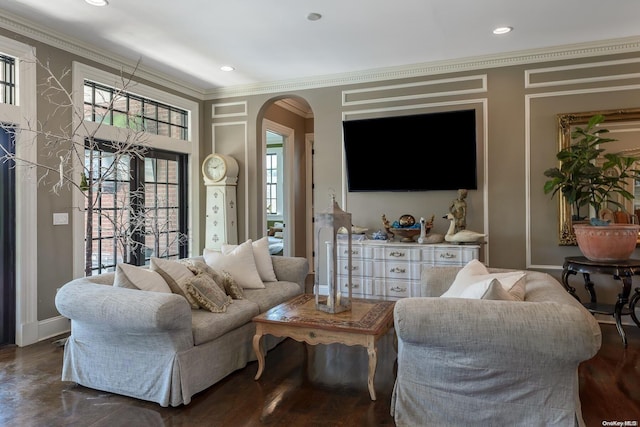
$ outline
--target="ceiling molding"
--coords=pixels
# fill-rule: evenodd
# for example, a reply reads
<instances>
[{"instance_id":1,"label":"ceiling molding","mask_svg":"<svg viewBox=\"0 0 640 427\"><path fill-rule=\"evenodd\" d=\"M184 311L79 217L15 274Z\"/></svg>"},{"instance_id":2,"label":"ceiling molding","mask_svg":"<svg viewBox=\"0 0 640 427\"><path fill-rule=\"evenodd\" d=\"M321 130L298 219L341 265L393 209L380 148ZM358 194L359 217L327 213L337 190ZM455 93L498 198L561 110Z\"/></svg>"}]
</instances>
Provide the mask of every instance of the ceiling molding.
<instances>
[{"instance_id":1,"label":"ceiling molding","mask_svg":"<svg viewBox=\"0 0 640 427\"><path fill-rule=\"evenodd\" d=\"M131 72L135 71L135 75L140 78L145 79L181 93L203 101L205 93L202 89L148 67L143 64L115 54L108 51L99 49L76 39L57 33L52 30L38 25L3 10L0 16L0 27L4 28L18 34L97 62L104 65L126 72Z\"/></svg>"},{"instance_id":2,"label":"ceiling molding","mask_svg":"<svg viewBox=\"0 0 640 427\"><path fill-rule=\"evenodd\" d=\"M206 99L288 92L324 87L349 85L397 79L475 70L581 58L605 55L619 54L640 51L640 37L636 36L627 38L607 40L589 43L576 44L482 56L435 62L368 70L356 72L281 81L258 83L250 85L242 85L219 88L206 93Z\"/></svg>"},{"instance_id":3,"label":"ceiling molding","mask_svg":"<svg viewBox=\"0 0 640 427\"><path fill-rule=\"evenodd\" d=\"M321 76L216 88L202 88L153 69L129 59L60 34L4 11L0 17L0 27L113 68L133 71L137 66L136 75L139 77L200 100L210 100L222 98L298 91L308 89L366 83L474 70L580 58L640 51L640 36L579 44L565 45L540 49L511 52L491 55L408 65Z\"/></svg>"}]
</instances>

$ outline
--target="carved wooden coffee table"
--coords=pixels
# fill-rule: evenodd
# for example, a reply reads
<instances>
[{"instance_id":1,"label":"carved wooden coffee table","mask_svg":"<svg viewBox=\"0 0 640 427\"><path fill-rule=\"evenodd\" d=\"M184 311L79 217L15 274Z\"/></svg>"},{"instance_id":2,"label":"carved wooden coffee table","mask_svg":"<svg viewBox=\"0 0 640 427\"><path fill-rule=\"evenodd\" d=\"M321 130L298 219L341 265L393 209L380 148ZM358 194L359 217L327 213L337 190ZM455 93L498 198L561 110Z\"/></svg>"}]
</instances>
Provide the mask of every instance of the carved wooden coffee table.
<instances>
[{"instance_id":1,"label":"carved wooden coffee table","mask_svg":"<svg viewBox=\"0 0 640 427\"><path fill-rule=\"evenodd\" d=\"M352 299L352 310L332 315L315 309L315 295L307 294L302 294L253 318L256 326L256 333L253 339L253 345L258 361L258 370L254 380L259 379L262 375L265 363L264 347L262 341L262 336L268 334L280 337L287 337L313 345L339 343L352 346L359 345L367 349L369 359L368 374L368 387L371 399L376 401L376 396L374 388L374 379L377 362L377 341L388 332L393 325L394 301L376 301L356 299Z\"/></svg>"}]
</instances>

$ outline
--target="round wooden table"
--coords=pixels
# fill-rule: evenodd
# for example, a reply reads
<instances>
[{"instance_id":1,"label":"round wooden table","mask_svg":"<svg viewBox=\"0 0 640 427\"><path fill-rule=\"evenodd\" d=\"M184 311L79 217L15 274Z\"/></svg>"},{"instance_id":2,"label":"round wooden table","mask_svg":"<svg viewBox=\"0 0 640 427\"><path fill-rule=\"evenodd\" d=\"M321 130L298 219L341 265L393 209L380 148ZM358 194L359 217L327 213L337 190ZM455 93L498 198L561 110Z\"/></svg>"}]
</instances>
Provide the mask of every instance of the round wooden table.
<instances>
[{"instance_id":1,"label":"round wooden table","mask_svg":"<svg viewBox=\"0 0 640 427\"><path fill-rule=\"evenodd\" d=\"M579 273L583 275L585 287L590 296L590 302L582 304L592 313L613 315L617 329L623 341L624 346L627 347L627 339L621 323L621 316L629 314L639 328L640 322L635 313L635 307L640 299L640 287L636 287L633 295L630 299L633 276L640 275L640 260L634 259L616 262L604 262L592 261L580 255L580 257L566 257L563 267L562 283L566 290L580 302L579 298L575 293L575 288L569 285L569 276ZM615 304L605 304L597 302L596 294L593 281L592 282L590 274L603 274L611 276L622 283L622 292L618 294L618 298ZM627 310L624 308L628 304Z\"/></svg>"}]
</instances>

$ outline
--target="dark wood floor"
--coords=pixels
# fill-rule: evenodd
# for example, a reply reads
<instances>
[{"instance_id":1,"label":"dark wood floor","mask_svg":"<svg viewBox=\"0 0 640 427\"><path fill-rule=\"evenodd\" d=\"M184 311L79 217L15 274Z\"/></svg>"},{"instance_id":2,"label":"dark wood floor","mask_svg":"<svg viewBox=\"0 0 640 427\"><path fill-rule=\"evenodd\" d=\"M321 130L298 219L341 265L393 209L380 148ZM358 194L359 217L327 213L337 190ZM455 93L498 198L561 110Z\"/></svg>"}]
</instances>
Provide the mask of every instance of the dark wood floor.
<instances>
[{"instance_id":1,"label":"dark wood floor","mask_svg":"<svg viewBox=\"0 0 640 427\"><path fill-rule=\"evenodd\" d=\"M380 352L375 384L378 400L371 402L367 389L367 356L364 348L336 345L311 347L288 339L267 355L265 372L259 381L253 381L257 366L255 362L194 397L189 405L176 408L162 408L156 404L93 390L60 380L61 363L63 349L54 345L51 340L23 348L7 347L0 349L0 426L234 426L394 426L389 410L394 377L395 354L390 336L385 336L380 344ZM640 420L640 328L625 326L629 340L628 349L624 349L614 326L603 325L603 345L598 355L580 367L580 384L583 413L588 427L602 426L604 421Z\"/></svg>"}]
</instances>

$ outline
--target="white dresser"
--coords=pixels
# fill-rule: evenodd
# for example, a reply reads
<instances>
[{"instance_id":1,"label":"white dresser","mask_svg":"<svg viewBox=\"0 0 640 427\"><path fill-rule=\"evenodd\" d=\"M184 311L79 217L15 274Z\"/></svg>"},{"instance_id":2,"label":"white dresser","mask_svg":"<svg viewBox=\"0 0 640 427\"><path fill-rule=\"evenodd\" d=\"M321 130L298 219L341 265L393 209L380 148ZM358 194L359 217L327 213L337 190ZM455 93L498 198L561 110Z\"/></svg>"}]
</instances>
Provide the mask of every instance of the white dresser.
<instances>
[{"instance_id":1,"label":"white dresser","mask_svg":"<svg viewBox=\"0 0 640 427\"><path fill-rule=\"evenodd\" d=\"M479 259L480 245L430 244L406 243L366 240L368 241L352 242L352 294L354 298L391 299L420 296L420 277L423 268L434 266L463 266L473 259ZM347 269L348 242L338 242L338 279L341 289L346 290L348 280Z\"/></svg>"}]
</instances>

